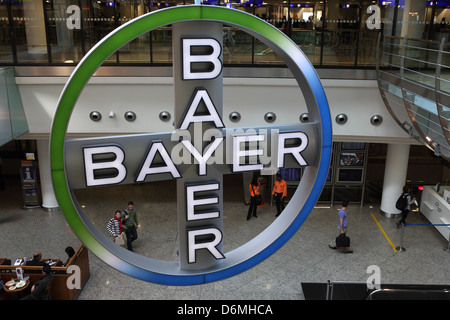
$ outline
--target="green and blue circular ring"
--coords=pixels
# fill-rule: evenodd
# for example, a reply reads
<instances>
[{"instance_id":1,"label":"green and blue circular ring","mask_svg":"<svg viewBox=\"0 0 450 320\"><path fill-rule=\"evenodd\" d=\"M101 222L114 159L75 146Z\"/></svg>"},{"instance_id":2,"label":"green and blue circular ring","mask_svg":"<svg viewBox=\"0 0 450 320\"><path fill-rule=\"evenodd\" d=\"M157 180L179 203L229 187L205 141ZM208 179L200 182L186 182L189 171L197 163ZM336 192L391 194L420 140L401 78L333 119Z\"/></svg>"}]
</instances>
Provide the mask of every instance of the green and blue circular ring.
<instances>
[{"instance_id":1,"label":"green and blue circular ring","mask_svg":"<svg viewBox=\"0 0 450 320\"><path fill-rule=\"evenodd\" d=\"M273 26L254 16L238 10L215 6L189 5L168 8L152 12L130 21L113 31L93 47L79 63L70 77L60 97L53 121L50 140L50 151L51 171L55 192L59 205L69 224L84 245L102 260L118 270L136 278L155 283L170 285L188 285L206 283L227 278L249 269L273 254L295 234L312 210L322 191L328 172L331 157L332 141L332 129L329 108L325 93L319 78L310 62L300 49L294 42ZM301 209L286 229L263 250L225 269L214 270L199 274L187 274L183 272L168 274L142 267L117 256L103 246L88 230L79 215L66 179L64 153L65 138L72 111L87 82L106 59L122 46L142 34L163 26L186 21L209 21L220 22L240 28L258 38L261 37L270 42L270 47L276 47L282 55L291 61L288 66L298 81L304 94L310 116L315 113L321 139L319 147L319 159L314 166L315 179L310 192Z\"/></svg>"}]
</instances>

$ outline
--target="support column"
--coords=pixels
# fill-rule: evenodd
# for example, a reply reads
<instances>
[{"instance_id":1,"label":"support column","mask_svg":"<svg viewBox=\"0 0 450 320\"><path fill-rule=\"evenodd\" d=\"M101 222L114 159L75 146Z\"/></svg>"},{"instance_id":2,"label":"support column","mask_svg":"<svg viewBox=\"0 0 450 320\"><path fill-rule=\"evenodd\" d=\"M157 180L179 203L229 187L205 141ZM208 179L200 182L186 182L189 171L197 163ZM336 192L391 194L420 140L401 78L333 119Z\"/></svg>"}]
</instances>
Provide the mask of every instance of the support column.
<instances>
[{"instance_id":1,"label":"support column","mask_svg":"<svg viewBox=\"0 0 450 320\"><path fill-rule=\"evenodd\" d=\"M44 14L44 8L43 1L37 0L31 1L24 1L23 5L24 17L35 17L32 19L28 19L25 24L25 30L27 38L27 48L29 54L47 54L47 41L45 29Z\"/></svg>"},{"instance_id":2,"label":"support column","mask_svg":"<svg viewBox=\"0 0 450 320\"><path fill-rule=\"evenodd\" d=\"M49 144L49 139L44 139L42 140L36 140L37 149L39 162L39 171L41 188L42 196L42 206L45 211L52 211L60 208L59 207L54 191L51 175L50 165Z\"/></svg>"},{"instance_id":3,"label":"support column","mask_svg":"<svg viewBox=\"0 0 450 320\"><path fill-rule=\"evenodd\" d=\"M189 260L190 249L189 245L190 233L207 226L223 234L223 178L221 172L211 165L207 165L207 174L199 176L197 165L192 165L184 172L182 178L177 179L178 224L180 270L205 270L218 264L220 260L211 254L211 250L198 250L195 255L195 262ZM175 104L174 112L175 128L179 128L188 108L189 108L198 89L206 90L218 115L222 118L223 100L223 76L220 68L220 75L210 78L206 75L205 78L184 80L184 69L183 54L192 52L183 52L182 39L191 39L193 34L195 39L201 39L204 33L203 39L214 39L219 42L222 49L223 29L222 23L200 22L180 22L173 25L172 34L174 74ZM208 192L198 192L201 196L212 198L217 197L217 203L199 206L203 212L207 211L218 212L218 217L198 220L194 219L188 219L188 200L188 195L187 188L217 183L219 188ZM191 124L188 128L192 145L203 155L206 145L211 143L205 136L206 131L217 127L210 121ZM194 60L189 63L189 68L196 72L202 71L208 73L211 69L210 63L204 58L200 58L200 62ZM193 49L192 56L209 56L211 48L203 44ZM211 242L212 239L218 239L211 233L197 237L204 243ZM198 104L199 114L210 113L205 107L205 100ZM215 248L222 253L224 243L220 242ZM218 68L223 66L214 66L213 69ZM222 53L219 60L222 61Z\"/></svg>"},{"instance_id":4,"label":"support column","mask_svg":"<svg viewBox=\"0 0 450 320\"><path fill-rule=\"evenodd\" d=\"M401 194L403 190L403 186L405 185L408 165L410 146L409 144L389 144L387 150L385 170L382 195L380 210L381 214L389 218L395 217L401 214L400 210L395 208L395 204L398 198Z\"/></svg>"}]
</instances>

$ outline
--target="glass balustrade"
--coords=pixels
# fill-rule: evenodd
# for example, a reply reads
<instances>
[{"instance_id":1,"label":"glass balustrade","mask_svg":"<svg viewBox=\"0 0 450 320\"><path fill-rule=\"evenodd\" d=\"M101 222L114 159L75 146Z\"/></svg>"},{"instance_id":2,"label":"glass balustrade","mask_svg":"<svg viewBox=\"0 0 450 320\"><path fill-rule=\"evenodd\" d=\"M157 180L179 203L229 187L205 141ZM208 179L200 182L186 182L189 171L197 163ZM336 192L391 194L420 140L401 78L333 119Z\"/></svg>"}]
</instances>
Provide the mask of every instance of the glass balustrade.
<instances>
[{"instance_id":1,"label":"glass balustrade","mask_svg":"<svg viewBox=\"0 0 450 320\"><path fill-rule=\"evenodd\" d=\"M450 134L449 130L450 108L450 65L447 39L433 40L412 39L405 37L393 37L385 36L383 40L380 39L380 61L377 67L380 91L388 109L399 125L412 136L433 150L436 154L450 160Z\"/></svg>"}]
</instances>

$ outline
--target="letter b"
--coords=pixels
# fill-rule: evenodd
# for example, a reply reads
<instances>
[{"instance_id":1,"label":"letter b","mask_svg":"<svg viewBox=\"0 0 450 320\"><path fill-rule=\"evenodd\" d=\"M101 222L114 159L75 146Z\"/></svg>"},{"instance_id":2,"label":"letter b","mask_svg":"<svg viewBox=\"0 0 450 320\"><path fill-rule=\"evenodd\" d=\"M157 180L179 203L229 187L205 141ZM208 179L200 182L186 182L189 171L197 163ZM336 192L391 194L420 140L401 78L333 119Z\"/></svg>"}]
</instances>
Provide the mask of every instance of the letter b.
<instances>
[{"instance_id":1,"label":"letter b","mask_svg":"<svg viewBox=\"0 0 450 320\"><path fill-rule=\"evenodd\" d=\"M125 157L125 155L122 149L116 146L107 146L103 147L83 148L85 167L86 183L87 187L112 184L118 184L124 180L126 176L126 168L122 163ZM97 172L101 172L106 170L114 170L115 175L111 177L110 175L103 176L100 174L94 174ZM97 156L102 158L100 160L94 161ZM110 159L113 160L106 161Z\"/></svg>"},{"instance_id":2,"label":"letter b","mask_svg":"<svg viewBox=\"0 0 450 320\"><path fill-rule=\"evenodd\" d=\"M210 38L205 39L182 39L183 67L183 80L213 79L220 75L222 68L222 63L220 59L221 51L221 45L217 40ZM192 47L210 47L212 51L210 54L200 55L202 54L192 54ZM194 63L205 63L212 64L213 68L194 72L192 69Z\"/></svg>"}]
</instances>

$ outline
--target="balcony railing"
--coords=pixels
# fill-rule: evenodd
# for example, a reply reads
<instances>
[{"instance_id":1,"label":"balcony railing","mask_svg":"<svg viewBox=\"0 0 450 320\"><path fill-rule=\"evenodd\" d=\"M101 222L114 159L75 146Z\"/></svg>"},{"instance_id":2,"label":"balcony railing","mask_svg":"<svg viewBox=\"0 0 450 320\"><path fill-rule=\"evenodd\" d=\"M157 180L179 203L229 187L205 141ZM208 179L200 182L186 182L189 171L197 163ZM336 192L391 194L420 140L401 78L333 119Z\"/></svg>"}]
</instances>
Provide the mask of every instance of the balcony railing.
<instances>
[{"instance_id":1,"label":"balcony railing","mask_svg":"<svg viewBox=\"0 0 450 320\"><path fill-rule=\"evenodd\" d=\"M388 110L397 123L409 134L428 147L437 155L450 161L450 130L449 126L450 116L450 45L444 37L439 41L434 41L385 36L383 39L379 38L376 69L380 92Z\"/></svg>"},{"instance_id":2,"label":"balcony railing","mask_svg":"<svg viewBox=\"0 0 450 320\"><path fill-rule=\"evenodd\" d=\"M29 131L18 87L15 81L13 68L0 68L0 146L1 146L23 134Z\"/></svg>"}]
</instances>

